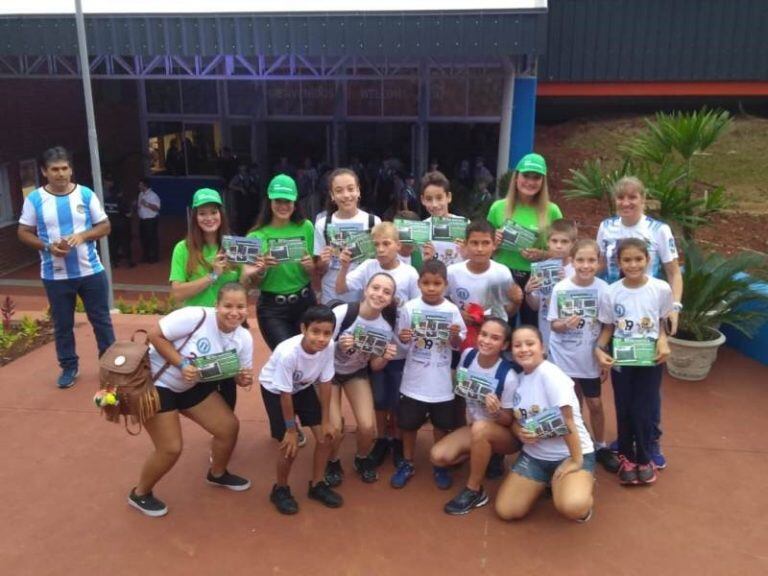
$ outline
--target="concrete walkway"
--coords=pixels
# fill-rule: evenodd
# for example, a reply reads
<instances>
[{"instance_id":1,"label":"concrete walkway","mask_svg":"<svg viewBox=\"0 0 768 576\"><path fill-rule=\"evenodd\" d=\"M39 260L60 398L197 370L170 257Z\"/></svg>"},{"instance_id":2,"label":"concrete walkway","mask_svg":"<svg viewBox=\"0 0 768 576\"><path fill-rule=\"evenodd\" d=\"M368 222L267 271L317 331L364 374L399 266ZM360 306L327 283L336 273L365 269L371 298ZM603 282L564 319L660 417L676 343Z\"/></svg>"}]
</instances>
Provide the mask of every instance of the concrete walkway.
<instances>
[{"instance_id":1,"label":"concrete walkway","mask_svg":"<svg viewBox=\"0 0 768 576\"><path fill-rule=\"evenodd\" d=\"M401 492L389 488L390 463L383 468L380 482L364 486L351 471L354 438L344 441L343 462L349 476L340 490L347 501L341 510L328 510L306 498L312 445L303 448L292 476L292 487L302 509L297 517L280 517L267 499L273 480L273 449L258 389L240 394L237 411L242 423L240 438L230 469L252 479L252 490L238 494L205 485L210 438L192 423L184 421L185 450L177 465L155 490L170 507L169 515L160 519L146 518L125 504L151 443L146 435L135 438L100 418L90 399L98 386L94 336L82 317L76 330L82 372L76 388L60 392L54 384L58 372L52 343L0 369L0 433L4 455L0 476L3 511L0 527L0 575L250 575L431 575L520 574L763 575L768 573L768 523L766 423L768 369L725 348L711 378L700 384L665 379L664 386L665 450L670 463L654 487L624 488L602 470L598 474L595 517L583 526L558 518L550 500L543 499L528 519L513 524L497 520L490 505L463 517L447 517L441 507L455 493L435 489L426 456L431 434L420 434L416 478ZM147 317L115 316L118 336L124 338L153 320ZM257 368L267 359L265 347L257 346ZM466 476L466 469L456 472L457 488ZM497 480L487 486L493 496L498 486ZM608 421L612 430L613 412L609 408Z\"/></svg>"}]
</instances>

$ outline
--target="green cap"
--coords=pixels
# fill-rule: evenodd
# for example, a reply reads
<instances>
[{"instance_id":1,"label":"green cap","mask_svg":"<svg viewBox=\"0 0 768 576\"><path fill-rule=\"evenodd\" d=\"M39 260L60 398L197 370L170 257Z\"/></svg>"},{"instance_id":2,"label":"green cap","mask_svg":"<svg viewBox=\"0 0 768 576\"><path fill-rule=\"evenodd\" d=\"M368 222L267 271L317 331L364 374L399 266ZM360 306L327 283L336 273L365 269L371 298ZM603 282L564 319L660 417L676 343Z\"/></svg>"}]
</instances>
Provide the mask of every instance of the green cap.
<instances>
[{"instance_id":1,"label":"green cap","mask_svg":"<svg viewBox=\"0 0 768 576\"><path fill-rule=\"evenodd\" d=\"M516 171L521 173L530 172L537 173L546 176L547 172L547 166L544 157L535 153L530 153L521 158L516 167Z\"/></svg>"},{"instance_id":2,"label":"green cap","mask_svg":"<svg viewBox=\"0 0 768 576\"><path fill-rule=\"evenodd\" d=\"M193 197L192 204L192 208L197 208L205 204L213 203L221 206L223 203L220 194L215 190L208 188L201 188L196 191Z\"/></svg>"},{"instance_id":3,"label":"green cap","mask_svg":"<svg viewBox=\"0 0 768 576\"><path fill-rule=\"evenodd\" d=\"M294 179L287 175L283 174L278 174L269 183L267 191L268 198L271 200L280 199L292 201L296 201L298 194L297 187Z\"/></svg>"}]
</instances>

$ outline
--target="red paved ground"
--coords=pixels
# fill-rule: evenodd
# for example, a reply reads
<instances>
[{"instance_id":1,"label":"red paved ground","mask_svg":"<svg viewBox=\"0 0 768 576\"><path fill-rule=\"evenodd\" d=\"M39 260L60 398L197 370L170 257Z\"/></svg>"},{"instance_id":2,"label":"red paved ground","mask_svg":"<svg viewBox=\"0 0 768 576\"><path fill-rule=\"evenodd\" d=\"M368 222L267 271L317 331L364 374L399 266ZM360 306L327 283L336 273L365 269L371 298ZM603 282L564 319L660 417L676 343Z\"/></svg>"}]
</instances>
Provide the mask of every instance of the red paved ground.
<instances>
[{"instance_id":1,"label":"red paved ground","mask_svg":"<svg viewBox=\"0 0 768 576\"><path fill-rule=\"evenodd\" d=\"M0 527L0 575L126 574L201 575L215 574L368 575L391 574L521 574L536 571L548 574L768 574L768 499L765 495L768 462L764 439L768 369L726 348L711 376L703 384L665 380L665 448L671 464L654 487L626 489L600 470L594 519L584 526L559 519L548 500L542 500L528 520L506 524L495 517L490 506L463 517L447 517L440 508L451 495L434 488L425 456L430 434L421 433L416 476L402 492L388 487L389 464L383 469L383 480L368 486L350 475L341 490L347 502L341 510L328 510L305 498L311 447L304 448L291 480L302 510L296 517L281 517L266 499L273 480L273 449L257 389L240 395L237 412L242 422L240 441L230 468L252 479L252 490L239 494L213 488L202 482L208 465L208 436L190 422L184 422L185 449L179 463L155 490L171 507L167 518L146 519L124 502L150 444L147 436L133 438L101 419L90 401L96 386L95 340L81 317L76 331L82 360L80 384L67 392L55 389L57 370L52 343L0 369L0 435L5 455L0 477L3 511ZM117 332L122 338L151 320L147 317L117 316ZM344 464L349 471L354 439L348 437L344 446ZM257 367L265 361L265 348L257 348ZM487 486L493 494L499 482ZM456 473L460 483L467 471Z\"/></svg>"}]
</instances>

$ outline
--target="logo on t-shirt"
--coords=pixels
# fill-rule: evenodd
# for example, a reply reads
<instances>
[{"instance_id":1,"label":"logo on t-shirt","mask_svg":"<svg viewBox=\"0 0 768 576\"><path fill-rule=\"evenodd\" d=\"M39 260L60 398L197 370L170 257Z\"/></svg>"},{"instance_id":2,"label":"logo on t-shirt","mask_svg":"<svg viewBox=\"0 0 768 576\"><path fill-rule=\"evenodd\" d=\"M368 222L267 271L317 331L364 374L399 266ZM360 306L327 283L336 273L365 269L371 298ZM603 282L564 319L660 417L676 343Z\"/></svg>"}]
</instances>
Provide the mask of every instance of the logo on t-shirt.
<instances>
[{"instance_id":1,"label":"logo on t-shirt","mask_svg":"<svg viewBox=\"0 0 768 576\"><path fill-rule=\"evenodd\" d=\"M516 391L513 396L513 406L516 407L520 404L522 399L520 394Z\"/></svg>"},{"instance_id":2,"label":"logo on t-shirt","mask_svg":"<svg viewBox=\"0 0 768 576\"><path fill-rule=\"evenodd\" d=\"M616 303L614 307L614 312L617 317L622 317L625 315L626 311L624 306L620 304Z\"/></svg>"},{"instance_id":3,"label":"logo on t-shirt","mask_svg":"<svg viewBox=\"0 0 768 576\"><path fill-rule=\"evenodd\" d=\"M204 355L209 353L211 349L211 341L207 338L203 337L203 338L198 339L196 345L199 352Z\"/></svg>"},{"instance_id":4,"label":"logo on t-shirt","mask_svg":"<svg viewBox=\"0 0 768 576\"><path fill-rule=\"evenodd\" d=\"M458 288L456 293L457 293L458 298L461 300L467 300L469 297L469 291L465 288Z\"/></svg>"},{"instance_id":5,"label":"logo on t-shirt","mask_svg":"<svg viewBox=\"0 0 768 576\"><path fill-rule=\"evenodd\" d=\"M293 381L294 383L298 383L302 381L303 377L303 371L299 370L297 370L293 372L293 377L292 375Z\"/></svg>"},{"instance_id":6,"label":"logo on t-shirt","mask_svg":"<svg viewBox=\"0 0 768 576\"><path fill-rule=\"evenodd\" d=\"M76 207L77 212L80 214L84 214L86 210L86 208L84 204L78 204Z\"/></svg>"}]
</instances>

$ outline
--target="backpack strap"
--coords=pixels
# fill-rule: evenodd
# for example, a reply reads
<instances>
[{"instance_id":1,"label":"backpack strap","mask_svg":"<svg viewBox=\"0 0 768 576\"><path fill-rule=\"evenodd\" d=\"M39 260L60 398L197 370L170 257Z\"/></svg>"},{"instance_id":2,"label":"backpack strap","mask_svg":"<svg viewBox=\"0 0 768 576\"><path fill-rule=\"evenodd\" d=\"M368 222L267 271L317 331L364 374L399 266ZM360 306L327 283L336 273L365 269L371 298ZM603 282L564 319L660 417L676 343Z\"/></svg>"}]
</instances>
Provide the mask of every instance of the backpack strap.
<instances>
[{"instance_id":1,"label":"backpack strap","mask_svg":"<svg viewBox=\"0 0 768 576\"><path fill-rule=\"evenodd\" d=\"M370 213L368 215L368 229L369 233L370 231L375 225L375 218L374 214Z\"/></svg>"},{"instance_id":2,"label":"backpack strap","mask_svg":"<svg viewBox=\"0 0 768 576\"><path fill-rule=\"evenodd\" d=\"M202 310L203 313L201 318L198 322L194 328L185 338L182 344L175 350L180 351L188 343L191 338L198 330L203 324L206 318L207 313L205 309ZM152 378L153 382L157 381L165 372L171 365L170 361L166 361L162 368Z\"/></svg>"},{"instance_id":3,"label":"backpack strap","mask_svg":"<svg viewBox=\"0 0 768 576\"><path fill-rule=\"evenodd\" d=\"M463 368L469 369L472 363L475 359L479 351L475 348L469 348L467 353L462 364Z\"/></svg>"},{"instance_id":4,"label":"backpack strap","mask_svg":"<svg viewBox=\"0 0 768 576\"><path fill-rule=\"evenodd\" d=\"M500 363L496 371L495 377L497 380L496 396L500 399L504 390L506 378L507 378L509 371L514 369L513 364L506 359L502 358Z\"/></svg>"},{"instance_id":5,"label":"backpack strap","mask_svg":"<svg viewBox=\"0 0 768 576\"><path fill-rule=\"evenodd\" d=\"M336 340L338 340L338 337L342 335L344 331L350 327L354 323L357 318L359 314L359 302L352 302L354 303L349 303L344 317L342 320Z\"/></svg>"}]
</instances>

